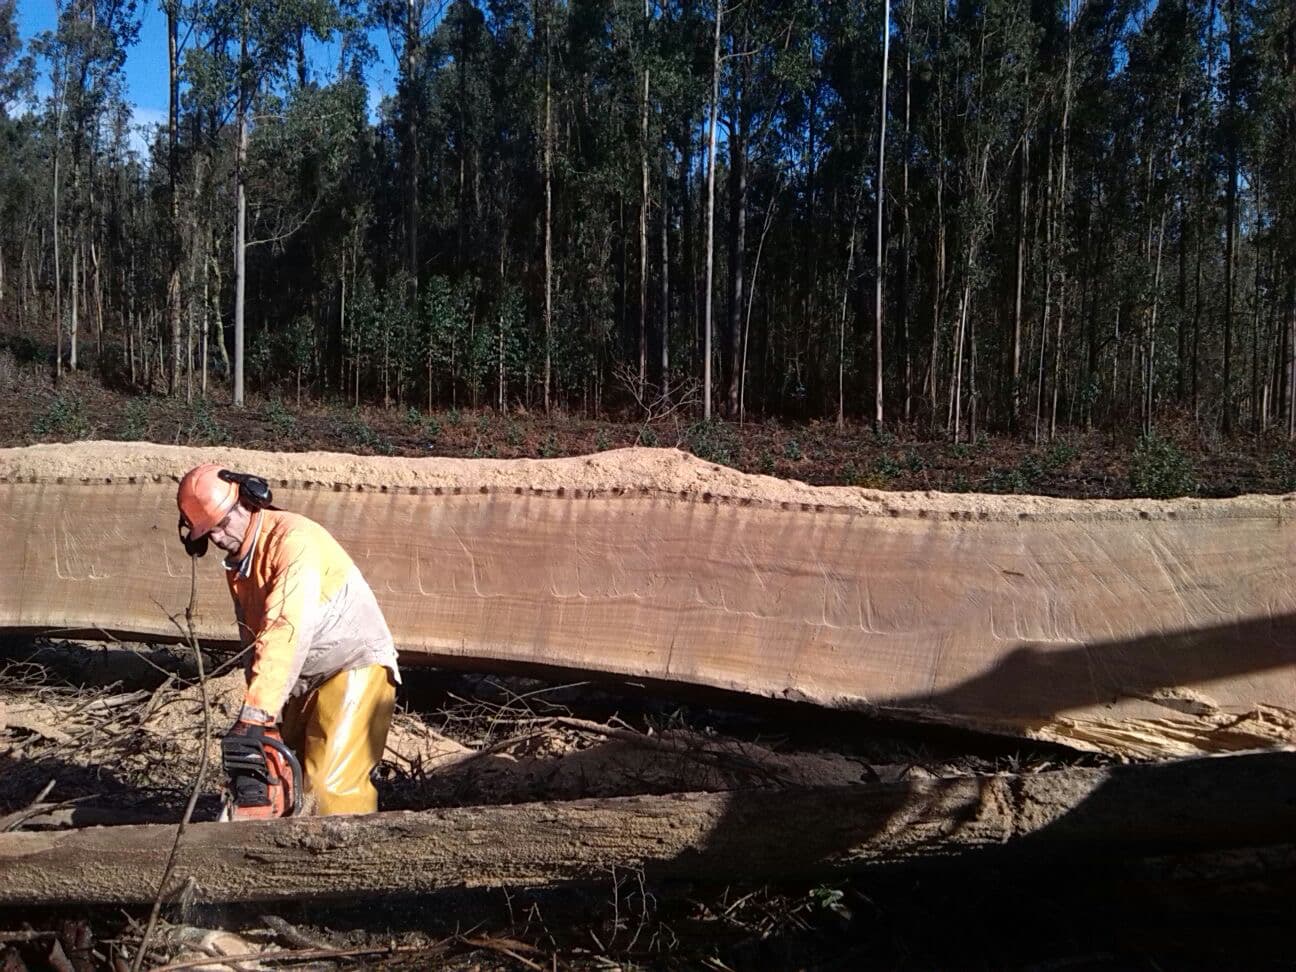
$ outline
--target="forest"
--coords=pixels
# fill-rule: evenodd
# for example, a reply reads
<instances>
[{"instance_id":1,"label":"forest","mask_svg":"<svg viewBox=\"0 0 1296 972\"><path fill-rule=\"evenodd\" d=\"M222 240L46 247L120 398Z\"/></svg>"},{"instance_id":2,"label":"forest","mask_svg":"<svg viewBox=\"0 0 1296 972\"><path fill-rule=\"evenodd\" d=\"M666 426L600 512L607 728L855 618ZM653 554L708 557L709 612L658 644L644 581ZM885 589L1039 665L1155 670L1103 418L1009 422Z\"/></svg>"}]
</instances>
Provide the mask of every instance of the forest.
<instances>
[{"instance_id":1,"label":"forest","mask_svg":"<svg viewBox=\"0 0 1296 972\"><path fill-rule=\"evenodd\" d=\"M46 359L55 377L90 369L116 387L195 401L211 395L241 406L249 393L414 409L477 408L596 416L618 408L920 427L958 442L991 430L1046 441L1070 429L1155 427L1172 415L1218 429L1296 433L1296 8L1286 0L716 0L159 0L167 24L169 115L138 152L122 75L144 11L134 0L57 0L56 27L22 42L14 0L0 0L0 337L12 350ZM366 77L382 55L395 66L395 92L375 100Z\"/></svg>"}]
</instances>

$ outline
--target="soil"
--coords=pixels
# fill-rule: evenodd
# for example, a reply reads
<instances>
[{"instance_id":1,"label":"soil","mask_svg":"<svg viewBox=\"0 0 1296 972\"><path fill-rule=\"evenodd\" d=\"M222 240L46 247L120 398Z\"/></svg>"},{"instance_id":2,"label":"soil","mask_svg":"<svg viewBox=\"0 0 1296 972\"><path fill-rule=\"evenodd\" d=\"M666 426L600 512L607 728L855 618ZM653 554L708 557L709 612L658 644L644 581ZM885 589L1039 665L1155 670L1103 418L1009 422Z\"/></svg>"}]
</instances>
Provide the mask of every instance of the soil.
<instances>
[{"instance_id":1,"label":"soil","mask_svg":"<svg viewBox=\"0 0 1296 972\"><path fill-rule=\"evenodd\" d=\"M748 472L816 485L855 486L878 490L1007 493L1090 499L1114 499L1154 493L1216 497L1296 491L1296 451L1278 429L1239 433L1227 439L1183 414L1164 414L1157 430L1187 461L1179 476L1155 464L1131 478L1139 430L1135 422L1110 431L1066 431L1056 438L981 434L974 442L951 442L937 431L901 424L877 434L866 424L800 423L761 418L705 424L679 412L656 417L629 410L613 410L597 418L536 414L519 405L504 413L488 408L427 409L426 404L377 405L304 401L252 394L243 409L233 409L224 389L213 389L207 399L140 395L104 387L93 374L70 374L56 388L42 365L0 331L0 392L8 406L0 416L0 447L94 439L278 451L488 459L549 458L586 455L638 445L682 448L712 462Z\"/></svg>"}]
</instances>

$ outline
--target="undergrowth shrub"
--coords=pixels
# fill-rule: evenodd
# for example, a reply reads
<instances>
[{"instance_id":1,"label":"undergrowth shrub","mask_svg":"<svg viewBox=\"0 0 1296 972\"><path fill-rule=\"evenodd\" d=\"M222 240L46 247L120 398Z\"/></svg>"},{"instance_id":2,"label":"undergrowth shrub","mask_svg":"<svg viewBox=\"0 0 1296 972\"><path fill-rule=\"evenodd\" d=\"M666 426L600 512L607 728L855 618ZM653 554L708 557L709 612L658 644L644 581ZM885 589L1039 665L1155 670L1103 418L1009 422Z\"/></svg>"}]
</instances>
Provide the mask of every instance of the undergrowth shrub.
<instances>
[{"instance_id":1,"label":"undergrowth shrub","mask_svg":"<svg viewBox=\"0 0 1296 972\"><path fill-rule=\"evenodd\" d=\"M739 451L738 439L731 426L719 419L697 421L688 431L687 441L690 451L699 458L719 464L733 466Z\"/></svg>"},{"instance_id":2,"label":"undergrowth shrub","mask_svg":"<svg viewBox=\"0 0 1296 972\"><path fill-rule=\"evenodd\" d=\"M42 412L33 420L33 432L38 435L51 435L66 439L80 439L89 437L91 426L81 401L74 393L61 393L56 395Z\"/></svg>"},{"instance_id":3,"label":"undergrowth shrub","mask_svg":"<svg viewBox=\"0 0 1296 972\"><path fill-rule=\"evenodd\" d=\"M1193 494L1198 489L1192 462L1173 442L1152 431L1140 436L1130 464L1130 486L1134 495L1156 498L1168 498Z\"/></svg>"}]
</instances>

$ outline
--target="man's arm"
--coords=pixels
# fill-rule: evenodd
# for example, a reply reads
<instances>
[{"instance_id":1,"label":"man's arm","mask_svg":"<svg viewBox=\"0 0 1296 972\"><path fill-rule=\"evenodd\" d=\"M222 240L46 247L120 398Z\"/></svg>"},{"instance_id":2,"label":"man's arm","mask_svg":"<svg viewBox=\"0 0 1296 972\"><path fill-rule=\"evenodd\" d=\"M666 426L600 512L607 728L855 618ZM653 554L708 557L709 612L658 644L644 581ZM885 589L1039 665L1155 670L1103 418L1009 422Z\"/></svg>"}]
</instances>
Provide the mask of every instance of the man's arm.
<instances>
[{"instance_id":1,"label":"man's arm","mask_svg":"<svg viewBox=\"0 0 1296 972\"><path fill-rule=\"evenodd\" d=\"M318 554L299 538L290 534L265 553L272 558L269 585L265 595L265 619L252 641L251 668L241 721L274 724L302 668L320 604L321 572Z\"/></svg>"}]
</instances>

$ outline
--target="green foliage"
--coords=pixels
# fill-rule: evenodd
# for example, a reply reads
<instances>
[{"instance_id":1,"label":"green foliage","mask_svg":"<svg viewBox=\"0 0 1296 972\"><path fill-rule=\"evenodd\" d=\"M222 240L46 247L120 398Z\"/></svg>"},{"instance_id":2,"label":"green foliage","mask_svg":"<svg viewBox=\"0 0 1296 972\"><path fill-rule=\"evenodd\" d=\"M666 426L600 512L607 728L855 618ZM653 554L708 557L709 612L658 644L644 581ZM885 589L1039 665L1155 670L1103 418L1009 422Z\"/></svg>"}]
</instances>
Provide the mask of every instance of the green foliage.
<instances>
[{"instance_id":1,"label":"green foliage","mask_svg":"<svg viewBox=\"0 0 1296 972\"><path fill-rule=\"evenodd\" d=\"M506 432L506 443L512 447L517 447L521 445L524 439L524 434L522 428L515 422L511 421L507 423Z\"/></svg>"},{"instance_id":2,"label":"green foliage","mask_svg":"<svg viewBox=\"0 0 1296 972\"><path fill-rule=\"evenodd\" d=\"M1078 449L1067 441L1059 439L1050 447L1045 456L1045 465L1051 471L1055 471L1067 465L1077 457Z\"/></svg>"},{"instance_id":3,"label":"green foliage","mask_svg":"<svg viewBox=\"0 0 1296 972\"><path fill-rule=\"evenodd\" d=\"M1008 469L992 468L982 482L980 487L983 492L994 493L1026 493L1030 491L1031 481L1020 466Z\"/></svg>"},{"instance_id":4,"label":"green foliage","mask_svg":"<svg viewBox=\"0 0 1296 972\"><path fill-rule=\"evenodd\" d=\"M435 443L439 440L442 433L442 428L441 424L435 416L428 416L423 428L423 432L430 444Z\"/></svg>"},{"instance_id":5,"label":"green foliage","mask_svg":"<svg viewBox=\"0 0 1296 972\"><path fill-rule=\"evenodd\" d=\"M654 447L658 445L658 436L656 431L649 425L643 425L640 429L638 435L637 440L640 445L647 447Z\"/></svg>"},{"instance_id":6,"label":"green foliage","mask_svg":"<svg viewBox=\"0 0 1296 972\"><path fill-rule=\"evenodd\" d=\"M861 473L853 461L847 461L842 468L840 474L840 480L843 485L854 486L859 485L861 480Z\"/></svg>"},{"instance_id":7,"label":"green foliage","mask_svg":"<svg viewBox=\"0 0 1296 972\"><path fill-rule=\"evenodd\" d=\"M767 449L762 449L758 457L757 468L759 472L765 475L774 475L776 468L774 457Z\"/></svg>"},{"instance_id":8,"label":"green foliage","mask_svg":"<svg viewBox=\"0 0 1296 972\"><path fill-rule=\"evenodd\" d=\"M462 423L462 415L458 408L451 408L446 414L446 423L452 427L459 427Z\"/></svg>"},{"instance_id":9,"label":"green foliage","mask_svg":"<svg viewBox=\"0 0 1296 972\"><path fill-rule=\"evenodd\" d=\"M87 438L91 431L91 425L85 413L83 404L79 397L72 392L57 394L40 414L34 419L32 428L34 433L41 436L55 436L61 439L72 440Z\"/></svg>"},{"instance_id":10,"label":"green foliage","mask_svg":"<svg viewBox=\"0 0 1296 972\"><path fill-rule=\"evenodd\" d=\"M1288 449L1281 449L1270 457L1269 464L1270 474L1276 481L1277 488L1283 492L1287 493L1296 491L1296 459Z\"/></svg>"},{"instance_id":11,"label":"green foliage","mask_svg":"<svg viewBox=\"0 0 1296 972\"><path fill-rule=\"evenodd\" d=\"M911 473L918 473L925 470L926 464L922 456L916 449L911 448L906 451L904 458L904 468Z\"/></svg>"},{"instance_id":12,"label":"green foliage","mask_svg":"<svg viewBox=\"0 0 1296 972\"><path fill-rule=\"evenodd\" d=\"M370 450L375 453L390 455L395 451L392 444L387 438L376 431L362 418L358 412L354 411L342 422L340 432L359 450Z\"/></svg>"},{"instance_id":13,"label":"green foliage","mask_svg":"<svg viewBox=\"0 0 1296 972\"><path fill-rule=\"evenodd\" d=\"M1134 495L1156 498L1169 498L1194 494L1198 488L1192 463L1176 444L1153 431L1140 436L1130 463L1130 486Z\"/></svg>"},{"instance_id":14,"label":"green foliage","mask_svg":"<svg viewBox=\"0 0 1296 972\"><path fill-rule=\"evenodd\" d=\"M605 428L599 427L596 433L595 440L595 451L606 451L610 446L609 438Z\"/></svg>"},{"instance_id":15,"label":"green foliage","mask_svg":"<svg viewBox=\"0 0 1296 972\"><path fill-rule=\"evenodd\" d=\"M405 424L412 429L417 429L423 425L424 419L423 415L417 407L410 406L406 408L405 417Z\"/></svg>"},{"instance_id":16,"label":"green foliage","mask_svg":"<svg viewBox=\"0 0 1296 972\"><path fill-rule=\"evenodd\" d=\"M848 921L852 919L852 913L844 902L844 892L838 888L823 885L815 888L810 892L810 897L813 903L820 908L830 911Z\"/></svg>"},{"instance_id":17,"label":"green foliage","mask_svg":"<svg viewBox=\"0 0 1296 972\"><path fill-rule=\"evenodd\" d=\"M896 442L896 437L894 433L885 427L874 428L872 432L872 437L874 444L882 448L888 448L894 446Z\"/></svg>"},{"instance_id":18,"label":"green foliage","mask_svg":"<svg viewBox=\"0 0 1296 972\"><path fill-rule=\"evenodd\" d=\"M184 434L187 442L192 445L219 445L229 441L229 434L216 416L213 406L206 399L199 399L191 406Z\"/></svg>"},{"instance_id":19,"label":"green foliage","mask_svg":"<svg viewBox=\"0 0 1296 972\"><path fill-rule=\"evenodd\" d=\"M733 466L739 450L739 440L732 427L722 420L714 418L697 422L687 432L687 443L689 448L697 457L714 463Z\"/></svg>"},{"instance_id":20,"label":"green foliage","mask_svg":"<svg viewBox=\"0 0 1296 972\"><path fill-rule=\"evenodd\" d=\"M296 428L297 422L296 416L288 410L280 398L272 398L266 406L265 418L275 434L283 439L290 436Z\"/></svg>"},{"instance_id":21,"label":"green foliage","mask_svg":"<svg viewBox=\"0 0 1296 972\"><path fill-rule=\"evenodd\" d=\"M889 480L894 478L900 474L902 470L901 465L892 457L888 454L883 453L876 460L874 466L874 473L885 480Z\"/></svg>"},{"instance_id":22,"label":"green foliage","mask_svg":"<svg viewBox=\"0 0 1296 972\"><path fill-rule=\"evenodd\" d=\"M142 441L147 439L149 424L149 415L148 400L143 397L134 397L129 400L125 409L121 438L126 441Z\"/></svg>"},{"instance_id":23,"label":"green foliage","mask_svg":"<svg viewBox=\"0 0 1296 972\"><path fill-rule=\"evenodd\" d=\"M550 432L540 449L539 453L542 458L555 458L559 453L559 448L555 432Z\"/></svg>"},{"instance_id":24,"label":"green foliage","mask_svg":"<svg viewBox=\"0 0 1296 972\"><path fill-rule=\"evenodd\" d=\"M802 459L802 452L801 447L796 438L789 438L784 445L783 454L785 459L796 461Z\"/></svg>"}]
</instances>

